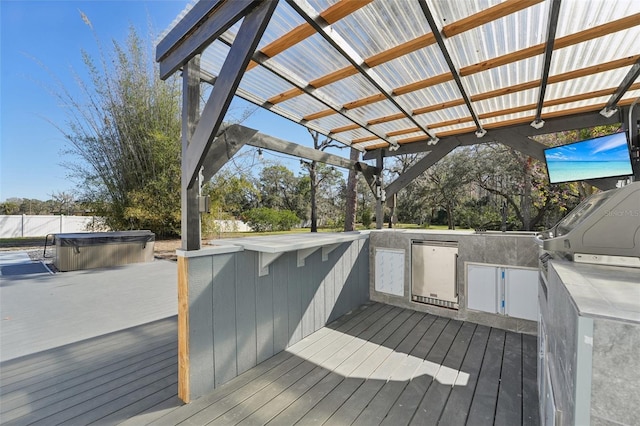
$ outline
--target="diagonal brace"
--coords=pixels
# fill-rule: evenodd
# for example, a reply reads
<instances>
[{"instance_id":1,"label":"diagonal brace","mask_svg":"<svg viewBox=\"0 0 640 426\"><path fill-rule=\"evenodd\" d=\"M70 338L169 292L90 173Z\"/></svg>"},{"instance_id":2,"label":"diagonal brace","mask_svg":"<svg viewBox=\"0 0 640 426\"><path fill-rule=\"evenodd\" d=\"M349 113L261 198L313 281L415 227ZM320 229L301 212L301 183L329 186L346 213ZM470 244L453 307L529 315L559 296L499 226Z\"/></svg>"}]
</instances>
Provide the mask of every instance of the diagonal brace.
<instances>
[{"instance_id":1,"label":"diagonal brace","mask_svg":"<svg viewBox=\"0 0 640 426\"><path fill-rule=\"evenodd\" d=\"M266 1L259 4L245 16L236 38L218 76L216 83L209 97L186 153L186 169L182 172L187 174L188 182L188 187L192 187L204 162L206 154L216 136L245 70L257 45L263 34L277 4L277 1Z\"/></svg>"}]
</instances>

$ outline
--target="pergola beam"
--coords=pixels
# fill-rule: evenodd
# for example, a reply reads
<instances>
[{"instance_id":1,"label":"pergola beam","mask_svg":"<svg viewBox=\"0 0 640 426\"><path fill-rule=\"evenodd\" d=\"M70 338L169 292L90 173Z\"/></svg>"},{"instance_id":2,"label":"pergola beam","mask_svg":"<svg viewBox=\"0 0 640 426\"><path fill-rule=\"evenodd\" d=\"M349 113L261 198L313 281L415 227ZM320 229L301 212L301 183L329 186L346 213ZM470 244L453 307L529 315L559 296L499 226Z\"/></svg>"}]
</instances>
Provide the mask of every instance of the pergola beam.
<instances>
[{"instance_id":1,"label":"pergola beam","mask_svg":"<svg viewBox=\"0 0 640 426\"><path fill-rule=\"evenodd\" d=\"M312 161L315 161L342 168L349 169L353 169L363 172L376 169L364 163L350 160L346 158L329 153L304 146L271 136L260 133L256 133L253 137L246 142L246 144L255 147L277 152Z\"/></svg>"},{"instance_id":2,"label":"pergola beam","mask_svg":"<svg viewBox=\"0 0 640 426\"><path fill-rule=\"evenodd\" d=\"M550 75L546 84L553 84L603 72L631 65L640 61L640 55L636 55L567 72L551 76ZM475 102L518 92L535 88L540 86L541 80L534 80L527 82L518 84L470 96L471 102ZM443 103L415 109L411 112L416 115L432 112L466 104L464 99L455 99ZM371 125L394 121L405 117L401 114L396 114L367 120L367 124ZM331 130L331 134L336 134L356 129L350 125L337 128ZM438 124L432 124L431 129L436 128ZM481 119L485 118L486 114L478 116ZM352 142L357 143L357 139Z\"/></svg>"},{"instance_id":3,"label":"pergola beam","mask_svg":"<svg viewBox=\"0 0 640 426\"><path fill-rule=\"evenodd\" d=\"M267 100L262 99L242 88L238 88L236 92L236 96L256 105L272 112L280 116L297 124L305 125L309 129L314 130L322 134L325 130L317 126L312 123L304 122L303 119L276 105L272 105ZM218 78L205 70L201 70L201 81L213 85ZM330 136L335 140L342 143L347 146L351 146L348 140L337 135ZM363 147L352 146L355 150L363 151Z\"/></svg>"},{"instance_id":4,"label":"pergola beam","mask_svg":"<svg viewBox=\"0 0 640 426\"><path fill-rule=\"evenodd\" d=\"M477 13L447 25L442 28L442 32L446 37L450 37L480 26L490 22L509 15L534 5L544 0L507 0L492 7L483 10Z\"/></svg>"},{"instance_id":5,"label":"pergola beam","mask_svg":"<svg viewBox=\"0 0 640 426\"><path fill-rule=\"evenodd\" d=\"M383 133L371 128L368 124L343 108L327 96L316 90L300 77L273 61L268 61L268 57L266 57L259 52L255 52L252 56L253 61L260 64L266 69L294 86L298 89L330 108L330 114L338 113L362 128L372 133L377 139L381 139L390 144L396 144L396 141ZM229 46L233 45L235 38L232 34L226 33L220 37L220 41ZM307 125L304 123L320 117L303 117L304 122L299 123Z\"/></svg>"},{"instance_id":6,"label":"pergola beam","mask_svg":"<svg viewBox=\"0 0 640 426\"><path fill-rule=\"evenodd\" d=\"M207 47L217 38L238 21L260 2L256 0L245 0L223 1L216 0L210 2L204 1L198 2L181 21L158 45L156 52L156 57L160 64L160 77L165 80L195 55L202 52ZM214 14L216 19L207 19Z\"/></svg>"},{"instance_id":7,"label":"pergola beam","mask_svg":"<svg viewBox=\"0 0 640 426\"><path fill-rule=\"evenodd\" d=\"M554 49L566 47L611 33L635 26L640 20L640 13L634 15L556 39ZM524 49L461 68L458 72L461 77L467 76L538 55L544 54L545 45L541 43ZM452 74L448 72L393 89L392 94L397 95L409 93L453 80ZM560 79L549 78L548 84L565 81L562 77L568 79L580 77L580 70L563 73ZM605 64L600 64L592 67L584 68L593 74L613 68L606 68ZM492 97L511 93L510 88L502 88L488 94ZM374 97L368 97L372 99L363 98L350 103L354 104L367 101L366 105L382 100ZM630 58L624 58L610 63L616 68L625 64ZM482 100L481 95L475 95L470 98L472 102ZM428 111L413 110L412 114L417 115ZM537 87L540 82L536 82L532 87ZM526 90L522 88L514 91Z\"/></svg>"},{"instance_id":8,"label":"pergola beam","mask_svg":"<svg viewBox=\"0 0 640 426\"><path fill-rule=\"evenodd\" d=\"M607 112L615 109L617 104L625 93L631 88L634 82L640 75L640 57L631 67L614 93L611 97L606 104L605 108L603 110Z\"/></svg>"},{"instance_id":9,"label":"pergola beam","mask_svg":"<svg viewBox=\"0 0 640 426\"><path fill-rule=\"evenodd\" d=\"M615 124L621 122L619 116L608 117L604 117L595 110L590 112L571 115L564 117L547 118L543 129L536 129L530 126L530 118L522 120L522 123L515 124L507 129L504 129L523 137L586 128L596 126ZM386 157L423 152L428 152L433 149L433 145L428 145L426 140L405 144L401 144L397 151L386 151L382 145L375 149L369 149L363 156L363 160L370 160L375 159L378 152L382 151ZM471 145L479 142L473 133L468 133L449 136L438 134L440 138L440 143L447 143L450 139L455 137L461 145ZM483 143L497 140L503 129L495 128L495 129L488 132Z\"/></svg>"},{"instance_id":10,"label":"pergola beam","mask_svg":"<svg viewBox=\"0 0 640 426\"><path fill-rule=\"evenodd\" d=\"M544 60L540 82L538 99L535 119L532 125L538 125L541 121L541 117L549 74L552 56L554 48L556 30L557 26L561 2L561 0L552 0L552 2L549 13L547 32L547 39L545 45Z\"/></svg>"},{"instance_id":11,"label":"pergola beam","mask_svg":"<svg viewBox=\"0 0 640 426\"><path fill-rule=\"evenodd\" d=\"M288 4L292 6L310 25L346 59L359 71L361 75L371 83L376 89L381 94L389 101L413 123L418 127L426 134L432 136L428 128L416 120L409 109L402 105L398 99L396 99L391 90L377 72L367 65L363 58L336 32L333 29L313 8L306 0L287 0ZM396 142L392 140L390 145L397 146Z\"/></svg>"},{"instance_id":12,"label":"pergola beam","mask_svg":"<svg viewBox=\"0 0 640 426\"><path fill-rule=\"evenodd\" d=\"M277 4L277 1L262 2L248 13L244 18L236 38L226 59L203 111L186 153L186 168L182 170L187 176L190 188L192 187L197 177L206 155L216 136L248 63L266 27Z\"/></svg>"},{"instance_id":13,"label":"pergola beam","mask_svg":"<svg viewBox=\"0 0 640 426\"><path fill-rule=\"evenodd\" d=\"M314 29L307 22L299 25L282 36L263 47L258 52L267 57L271 58L301 42L315 33ZM329 7L319 14L328 22L332 23L336 22L372 2L374 0L342 0L337 3ZM251 61L246 71L248 71L258 65L258 62Z\"/></svg>"},{"instance_id":14,"label":"pergola beam","mask_svg":"<svg viewBox=\"0 0 640 426\"><path fill-rule=\"evenodd\" d=\"M484 134L482 126L463 85L459 74L453 62L435 21L431 12L425 0L419 0L419 4L424 15L429 25L439 47L443 55L459 91L476 126L479 138Z\"/></svg>"}]
</instances>

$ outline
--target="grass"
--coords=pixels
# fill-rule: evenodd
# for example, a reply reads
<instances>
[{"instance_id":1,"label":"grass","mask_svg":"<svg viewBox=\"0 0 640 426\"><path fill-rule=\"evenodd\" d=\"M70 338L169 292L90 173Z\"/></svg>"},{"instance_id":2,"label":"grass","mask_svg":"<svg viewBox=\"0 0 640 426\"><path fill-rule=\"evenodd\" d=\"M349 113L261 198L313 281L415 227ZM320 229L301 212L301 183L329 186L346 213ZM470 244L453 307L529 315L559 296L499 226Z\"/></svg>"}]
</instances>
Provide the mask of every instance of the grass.
<instances>
[{"instance_id":1,"label":"grass","mask_svg":"<svg viewBox=\"0 0 640 426\"><path fill-rule=\"evenodd\" d=\"M214 234L204 239L213 239L236 238L259 236L281 235L310 233L310 228L295 228L289 231L252 232L230 232ZM395 224L393 229L404 229L427 230L448 230L447 225L432 225L428 226L413 224ZM317 232L342 232L342 228L319 228ZM371 230L376 229L374 224L370 228L366 228L359 224L355 229L359 231L368 229ZM466 231L471 230L466 228L458 228L455 230Z\"/></svg>"},{"instance_id":2,"label":"grass","mask_svg":"<svg viewBox=\"0 0 640 426\"><path fill-rule=\"evenodd\" d=\"M231 232L219 234L215 234L202 238L205 239L238 238L246 237L275 235L298 234L309 233L311 228L296 228L289 231L255 232ZM0 238L0 248L17 247L31 247L44 245L44 237L18 237L16 238ZM395 224L394 229L437 230L447 230L447 225L432 225L428 227L414 224ZM342 228L320 228L318 232L341 232ZM358 225L356 230L366 230L362 225ZM376 229L374 225L367 229ZM456 230L469 230L464 228L459 228Z\"/></svg>"}]
</instances>

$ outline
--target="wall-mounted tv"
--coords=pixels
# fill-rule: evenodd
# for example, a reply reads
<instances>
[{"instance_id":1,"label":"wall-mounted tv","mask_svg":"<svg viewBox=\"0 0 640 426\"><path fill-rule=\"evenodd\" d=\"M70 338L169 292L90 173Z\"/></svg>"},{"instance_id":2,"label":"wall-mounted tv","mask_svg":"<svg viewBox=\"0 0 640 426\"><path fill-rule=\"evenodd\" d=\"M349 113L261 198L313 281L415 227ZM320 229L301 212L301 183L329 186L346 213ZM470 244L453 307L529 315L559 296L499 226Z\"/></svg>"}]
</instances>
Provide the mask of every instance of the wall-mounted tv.
<instances>
[{"instance_id":1,"label":"wall-mounted tv","mask_svg":"<svg viewBox=\"0 0 640 426\"><path fill-rule=\"evenodd\" d=\"M621 177L633 174L629 149L625 132L613 134L589 139L560 146L545 149L544 154L550 183L557 183L609 177Z\"/></svg>"}]
</instances>

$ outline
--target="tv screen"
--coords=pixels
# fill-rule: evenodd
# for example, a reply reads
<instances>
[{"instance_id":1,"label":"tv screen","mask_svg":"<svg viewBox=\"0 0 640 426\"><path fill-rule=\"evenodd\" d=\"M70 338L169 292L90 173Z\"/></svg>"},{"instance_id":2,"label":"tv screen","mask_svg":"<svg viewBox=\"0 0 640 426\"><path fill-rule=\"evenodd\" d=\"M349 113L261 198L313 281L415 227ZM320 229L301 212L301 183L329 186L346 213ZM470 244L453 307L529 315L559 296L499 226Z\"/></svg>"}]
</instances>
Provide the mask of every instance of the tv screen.
<instances>
[{"instance_id":1,"label":"tv screen","mask_svg":"<svg viewBox=\"0 0 640 426\"><path fill-rule=\"evenodd\" d=\"M564 145L545 149L544 152L550 183L558 183L582 180L610 177L627 176L633 174L626 134L621 132L605 136L598 137Z\"/></svg>"}]
</instances>

